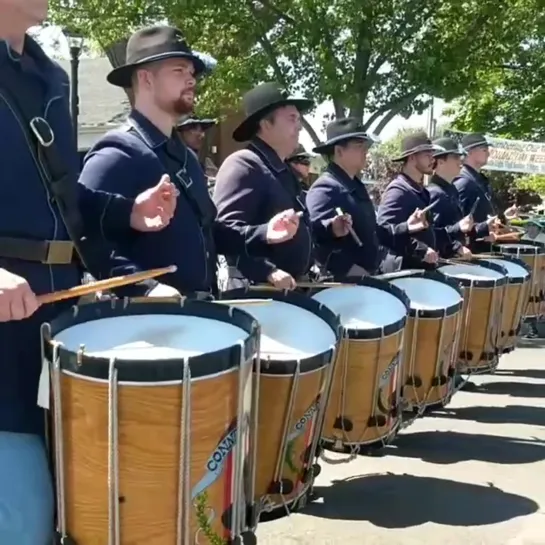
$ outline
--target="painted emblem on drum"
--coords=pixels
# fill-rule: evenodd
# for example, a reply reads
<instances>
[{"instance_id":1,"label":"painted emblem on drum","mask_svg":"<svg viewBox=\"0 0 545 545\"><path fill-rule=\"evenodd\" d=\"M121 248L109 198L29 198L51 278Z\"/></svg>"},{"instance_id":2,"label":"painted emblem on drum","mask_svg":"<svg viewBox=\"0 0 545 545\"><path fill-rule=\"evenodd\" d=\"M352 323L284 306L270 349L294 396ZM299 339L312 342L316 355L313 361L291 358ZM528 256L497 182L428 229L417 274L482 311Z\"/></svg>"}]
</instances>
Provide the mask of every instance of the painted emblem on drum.
<instances>
[{"instance_id":1,"label":"painted emblem on drum","mask_svg":"<svg viewBox=\"0 0 545 545\"><path fill-rule=\"evenodd\" d=\"M294 455L293 450L295 445L295 441L306 431L309 425L313 420L315 415L318 411L320 403L319 397L318 397L296 423L287 437L287 441L285 461L286 464L292 472L297 473L302 469L297 467L296 466L293 457Z\"/></svg>"},{"instance_id":2,"label":"painted emblem on drum","mask_svg":"<svg viewBox=\"0 0 545 545\"><path fill-rule=\"evenodd\" d=\"M395 372L400 360L399 354L397 354L388 366L383 373L380 378L380 386L382 387L386 385L391 377L393 385L395 385L397 377Z\"/></svg>"},{"instance_id":3,"label":"painted emblem on drum","mask_svg":"<svg viewBox=\"0 0 545 545\"><path fill-rule=\"evenodd\" d=\"M227 542L212 528L212 523L215 518L215 513L213 508L209 505L207 489L218 480L226 469L231 463L234 447L236 446L237 432L236 420L230 426L210 456L205 466L206 472L202 478L195 486L192 490L192 498L196 511L196 515L199 527L198 533L201 532L208 540L211 545L222 545ZM229 477L225 486L231 487L231 480Z\"/></svg>"}]
</instances>

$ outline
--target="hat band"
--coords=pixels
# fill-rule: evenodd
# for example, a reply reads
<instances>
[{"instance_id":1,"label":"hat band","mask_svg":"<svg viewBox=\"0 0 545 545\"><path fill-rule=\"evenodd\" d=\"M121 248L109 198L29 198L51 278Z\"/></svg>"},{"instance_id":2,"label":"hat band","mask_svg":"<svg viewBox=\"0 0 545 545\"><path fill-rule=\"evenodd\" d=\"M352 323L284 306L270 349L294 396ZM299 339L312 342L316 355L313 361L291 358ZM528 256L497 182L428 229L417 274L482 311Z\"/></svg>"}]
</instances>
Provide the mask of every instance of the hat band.
<instances>
[{"instance_id":1,"label":"hat band","mask_svg":"<svg viewBox=\"0 0 545 545\"><path fill-rule=\"evenodd\" d=\"M175 43L170 42L168 43L164 43L153 46L140 49L128 58L127 56L126 65L136 64L146 62L147 58L151 60L155 57L169 53L181 53L189 56L193 56L193 53L187 45L183 42Z\"/></svg>"},{"instance_id":2,"label":"hat band","mask_svg":"<svg viewBox=\"0 0 545 545\"><path fill-rule=\"evenodd\" d=\"M471 144L468 145L463 148L464 150L468 151L477 147L488 147L491 145L490 144L487 140L484 140Z\"/></svg>"}]
</instances>

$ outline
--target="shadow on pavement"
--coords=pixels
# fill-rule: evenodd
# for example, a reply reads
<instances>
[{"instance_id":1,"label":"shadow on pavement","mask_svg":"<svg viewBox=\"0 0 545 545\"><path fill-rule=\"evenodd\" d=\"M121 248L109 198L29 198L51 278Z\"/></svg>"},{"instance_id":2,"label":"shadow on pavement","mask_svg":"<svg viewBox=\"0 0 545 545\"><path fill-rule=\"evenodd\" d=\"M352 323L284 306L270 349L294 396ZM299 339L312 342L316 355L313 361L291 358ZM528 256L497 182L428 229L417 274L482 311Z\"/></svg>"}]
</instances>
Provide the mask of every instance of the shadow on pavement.
<instances>
[{"instance_id":1,"label":"shadow on pavement","mask_svg":"<svg viewBox=\"0 0 545 545\"><path fill-rule=\"evenodd\" d=\"M545 384L519 382L513 381L499 381L480 384L475 389L470 390L479 393L501 395L508 395L513 397L534 398L545 398Z\"/></svg>"},{"instance_id":2,"label":"shadow on pavement","mask_svg":"<svg viewBox=\"0 0 545 545\"><path fill-rule=\"evenodd\" d=\"M498 376L513 377L529 378L534 379L540 379L545 380L545 369L498 369L494 374Z\"/></svg>"},{"instance_id":3,"label":"shadow on pavement","mask_svg":"<svg viewBox=\"0 0 545 545\"><path fill-rule=\"evenodd\" d=\"M427 462L437 464L450 464L473 460L499 464L525 464L545 460L545 442L537 440L526 440L507 437L477 434L468 434L450 431L427 431L404 434L400 434L390 446L384 449L383 454L393 456L420 459Z\"/></svg>"},{"instance_id":4,"label":"shadow on pavement","mask_svg":"<svg viewBox=\"0 0 545 545\"><path fill-rule=\"evenodd\" d=\"M494 424L518 424L534 426L545 426L545 408L529 406L508 405L503 407L493 406L479 406L456 408L445 408L439 409L426 415L426 417L449 418Z\"/></svg>"},{"instance_id":5,"label":"shadow on pavement","mask_svg":"<svg viewBox=\"0 0 545 545\"><path fill-rule=\"evenodd\" d=\"M315 487L315 496L323 499L323 503L313 503L306 506L305 514L328 519L360 521L368 521L376 526L389 529L413 527L429 522L453 526L481 526L499 523L536 512L539 508L538 504L528 498L505 492L491 486L475 485L438 478L388 474L358 476L345 480L334 481L330 487Z\"/></svg>"},{"instance_id":6,"label":"shadow on pavement","mask_svg":"<svg viewBox=\"0 0 545 545\"><path fill-rule=\"evenodd\" d=\"M535 337L537 338L526 338L522 337L517 344L517 348L541 348L545 347L545 338Z\"/></svg>"}]
</instances>

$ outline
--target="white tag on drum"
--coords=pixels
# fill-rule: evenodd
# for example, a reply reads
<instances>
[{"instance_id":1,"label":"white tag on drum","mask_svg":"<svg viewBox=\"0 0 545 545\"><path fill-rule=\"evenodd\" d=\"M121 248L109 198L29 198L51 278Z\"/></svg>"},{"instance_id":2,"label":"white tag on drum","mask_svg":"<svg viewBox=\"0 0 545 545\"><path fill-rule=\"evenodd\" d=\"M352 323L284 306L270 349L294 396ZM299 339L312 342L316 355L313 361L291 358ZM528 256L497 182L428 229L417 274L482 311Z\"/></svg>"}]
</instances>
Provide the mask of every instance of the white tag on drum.
<instances>
[{"instance_id":1,"label":"white tag on drum","mask_svg":"<svg viewBox=\"0 0 545 545\"><path fill-rule=\"evenodd\" d=\"M41 372L39 382L37 400L37 405L44 409L49 410L50 406L50 379L49 362L43 357Z\"/></svg>"}]
</instances>

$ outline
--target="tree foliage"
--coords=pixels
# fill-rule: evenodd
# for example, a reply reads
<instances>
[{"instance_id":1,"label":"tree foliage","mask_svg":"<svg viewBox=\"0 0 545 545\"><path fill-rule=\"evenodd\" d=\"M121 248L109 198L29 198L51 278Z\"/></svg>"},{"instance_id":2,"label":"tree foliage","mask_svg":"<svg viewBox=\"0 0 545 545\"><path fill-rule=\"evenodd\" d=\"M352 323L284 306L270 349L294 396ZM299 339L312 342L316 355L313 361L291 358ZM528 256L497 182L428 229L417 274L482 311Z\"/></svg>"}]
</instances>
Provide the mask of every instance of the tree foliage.
<instances>
[{"instance_id":1,"label":"tree foliage","mask_svg":"<svg viewBox=\"0 0 545 545\"><path fill-rule=\"evenodd\" d=\"M453 110L455 116L454 127L460 130L488 132L506 138L545 141L545 4L542 3L542 11L536 18L522 22L527 35L513 54L507 61L491 67L483 67L479 72L476 84L468 89L457 101Z\"/></svg>"},{"instance_id":2,"label":"tree foliage","mask_svg":"<svg viewBox=\"0 0 545 545\"><path fill-rule=\"evenodd\" d=\"M504 0L499 10L497 0L382 0L378 2L362 2L358 0L147 0L51 0L51 22L75 28L96 40L108 52L111 62L117 65L122 59L123 41L117 49L110 47L138 27L158 21L167 21L180 27L195 48L210 54L220 60L216 72L203 83L199 104L201 112L216 115L237 105L242 93L260 81L274 78L291 90L312 98L318 103L331 99L337 117L347 113L361 119L378 134L398 114L408 117L425 109L431 95L449 101L478 86L475 82L479 74L510 60L525 37L525 26L518 23L535 18L540 0ZM313 130L305 125L314 140L319 140Z\"/></svg>"}]
</instances>

